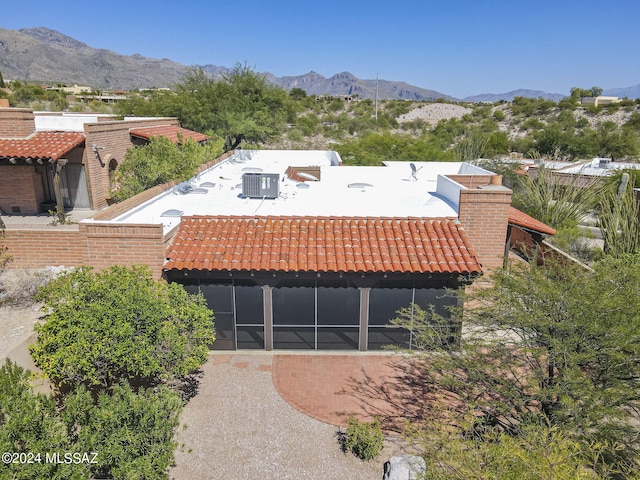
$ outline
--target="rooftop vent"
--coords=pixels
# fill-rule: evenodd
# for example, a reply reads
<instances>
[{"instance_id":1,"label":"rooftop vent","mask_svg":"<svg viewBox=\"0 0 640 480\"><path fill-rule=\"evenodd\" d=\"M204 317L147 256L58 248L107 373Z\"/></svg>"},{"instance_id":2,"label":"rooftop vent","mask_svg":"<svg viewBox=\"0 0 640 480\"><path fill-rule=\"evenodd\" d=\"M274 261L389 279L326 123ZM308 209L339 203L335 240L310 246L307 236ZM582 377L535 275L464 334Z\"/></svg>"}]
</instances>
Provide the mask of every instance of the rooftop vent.
<instances>
[{"instance_id":1,"label":"rooftop vent","mask_svg":"<svg viewBox=\"0 0 640 480\"><path fill-rule=\"evenodd\" d=\"M253 173L259 173L263 172L263 169L259 167L244 167L243 169L242 167L242 172Z\"/></svg>"},{"instance_id":2,"label":"rooftop vent","mask_svg":"<svg viewBox=\"0 0 640 480\"><path fill-rule=\"evenodd\" d=\"M348 188L358 188L362 189L370 187L373 187L373 185L368 183L360 182L354 182L356 183L352 183L348 184Z\"/></svg>"},{"instance_id":3,"label":"rooftop vent","mask_svg":"<svg viewBox=\"0 0 640 480\"><path fill-rule=\"evenodd\" d=\"M279 194L279 174L249 173L245 173L242 177L242 193L245 197L252 198L277 198Z\"/></svg>"},{"instance_id":4,"label":"rooftop vent","mask_svg":"<svg viewBox=\"0 0 640 480\"><path fill-rule=\"evenodd\" d=\"M209 191L205 188L194 188L188 193L191 194L205 194Z\"/></svg>"},{"instance_id":5,"label":"rooftop vent","mask_svg":"<svg viewBox=\"0 0 640 480\"><path fill-rule=\"evenodd\" d=\"M184 212L180 210L176 209L171 209L166 211L161 214L161 217L180 217L182 216Z\"/></svg>"},{"instance_id":6,"label":"rooftop vent","mask_svg":"<svg viewBox=\"0 0 640 480\"><path fill-rule=\"evenodd\" d=\"M295 185L299 189L308 189L310 188L309 184L303 183L302 182Z\"/></svg>"},{"instance_id":7,"label":"rooftop vent","mask_svg":"<svg viewBox=\"0 0 640 480\"><path fill-rule=\"evenodd\" d=\"M215 187L215 183L211 182L204 182L199 186L202 188L211 188Z\"/></svg>"}]
</instances>

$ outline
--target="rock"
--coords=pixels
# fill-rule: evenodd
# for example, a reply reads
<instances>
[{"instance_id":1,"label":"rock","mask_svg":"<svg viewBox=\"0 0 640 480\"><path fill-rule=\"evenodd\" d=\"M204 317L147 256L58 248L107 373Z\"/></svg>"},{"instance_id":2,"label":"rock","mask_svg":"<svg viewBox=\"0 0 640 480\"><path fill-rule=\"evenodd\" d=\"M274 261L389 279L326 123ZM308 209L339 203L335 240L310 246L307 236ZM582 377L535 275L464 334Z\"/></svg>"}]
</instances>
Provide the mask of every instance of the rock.
<instances>
[{"instance_id":1,"label":"rock","mask_svg":"<svg viewBox=\"0 0 640 480\"><path fill-rule=\"evenodd\" d=\"M426 465L424 460L421 456L404 455L392 457L389 461L385 463L384 480L418 480L423 479L426 472Z\"/></svg>"}]
</instances>

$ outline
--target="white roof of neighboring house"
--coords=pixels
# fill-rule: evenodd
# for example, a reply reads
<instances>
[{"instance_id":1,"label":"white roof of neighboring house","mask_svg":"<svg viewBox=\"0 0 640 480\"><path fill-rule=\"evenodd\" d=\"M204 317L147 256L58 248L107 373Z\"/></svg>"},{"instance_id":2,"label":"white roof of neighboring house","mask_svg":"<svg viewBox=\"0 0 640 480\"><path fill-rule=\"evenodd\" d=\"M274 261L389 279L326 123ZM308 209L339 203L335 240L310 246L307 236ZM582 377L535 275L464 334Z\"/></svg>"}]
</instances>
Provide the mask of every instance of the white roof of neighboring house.
<instances>
[{"instance_id":1,"label":"white roof of neighboring house","mask_svg":"<svg viewBox=\"0 0 640 480\"><path fill-rule=\"evenodd\" d=\"M84 132L84 125L88 123L96 123L103 119L110 119L115 121L119 118L112 114L81 113L67 112L34 112L34 118L36 131L53 131L76 132ZM163 117L125 117L124 121L151 120Z\"/></svg>"},{"instance_id":2,"label":"white roof of neighboring house","mask_svg":"<svg viewBox=\"0 0 640 480\"><path fill-rule=\"evenodd\" d=\"M331 151L300 151L238 150L230 157L193 178L157 196L113 220L112 222L164 224L165 233L179 224L181 215L317 216L406 217L458 217L457 204L460 190L465 187L442 175L464 173L488 174L486 170L461 162L414 162L415 176L409 162L385 162L385 166L342 166L339 154ZM247 198L243 193L243 177L245 173L276 174L278 179L279 195L275 198ZM285 173L291 167L320 167L320 181L303 181L290 179ZM162 216L172 209L175 216Z\"/></svg>"},{"instance_id":3,"label":"white roof of neighboring house","mask_svg":"<svg viewBox=\"0 0 640 480\"><path fill-rule=\"evenodd\" d=\"M607 158L595 158L592 160L587 162L583 162L566 167L558 169L557 170L563 173L592 176L607 176L612 175L616 170L640 169L640 163L614 162Z\"/></svg>"}]
</instances>

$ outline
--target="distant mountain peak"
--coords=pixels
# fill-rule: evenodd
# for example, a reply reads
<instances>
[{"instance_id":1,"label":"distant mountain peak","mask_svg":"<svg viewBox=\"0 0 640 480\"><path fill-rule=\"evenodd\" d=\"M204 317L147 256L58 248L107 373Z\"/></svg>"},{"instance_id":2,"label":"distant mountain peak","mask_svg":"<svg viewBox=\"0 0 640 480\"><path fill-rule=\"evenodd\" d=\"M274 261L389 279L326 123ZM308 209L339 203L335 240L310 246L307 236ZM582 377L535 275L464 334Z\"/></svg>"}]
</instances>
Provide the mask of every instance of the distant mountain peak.
<instances>
[{"instance_id":1,"label":"distant mountain peak","mask_svg":"<svg viewBox=\"0 0 640 480\"><path fill-rule=\"evenodd\" d=\"M37 27L33 28L23 28L18 31L39 41L45 42L50 45L56 45L67 48L78 50L89 48L86 44L65 35L55 30L44 27Z\"/></svg>"}]
</instances>

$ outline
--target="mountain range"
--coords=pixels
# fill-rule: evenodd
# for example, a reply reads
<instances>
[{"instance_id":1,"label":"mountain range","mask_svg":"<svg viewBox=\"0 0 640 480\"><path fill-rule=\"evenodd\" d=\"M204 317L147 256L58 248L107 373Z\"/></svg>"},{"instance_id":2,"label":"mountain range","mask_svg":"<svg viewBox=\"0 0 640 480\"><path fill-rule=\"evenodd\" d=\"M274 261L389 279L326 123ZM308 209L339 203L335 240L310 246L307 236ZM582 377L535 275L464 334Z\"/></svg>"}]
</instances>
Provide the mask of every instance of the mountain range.
<instances>
[{"instance_id":1,"label":"mountain range","mask_svg":"<svg viewBox=\"0 0 640 480\"><path fill-rule=\"evenodd\" d=\"M201 68L214 78L221 77L229 68L212 64L197 66L186 66L168 59L153 59L136 54L131 56L123 55L104 49L96 49L54 30L43 27L16 30L0 29L0 70L5 80L16 79L54 84L58 83L88 85L100 89L122 90L141 89L170 86L181 81L191 67ZM312 71L303 75L279 77L267 72L263 73L267 80L286 89L301 88L309 94L322 95L356 95L360 98L368 98L418 100L430 100L443 99L454 101L485 102L510 101L517 96L560 100L564 94L522 89L500 94L484 94L458 99L444 93L414 86L404 82L377 79L371 80L360 79L348 72L338 73L328 78L316 72ZM630 87L605 90L603 94L631 98L640 98L640 84Z\"/></svg>"}]
</instances>

